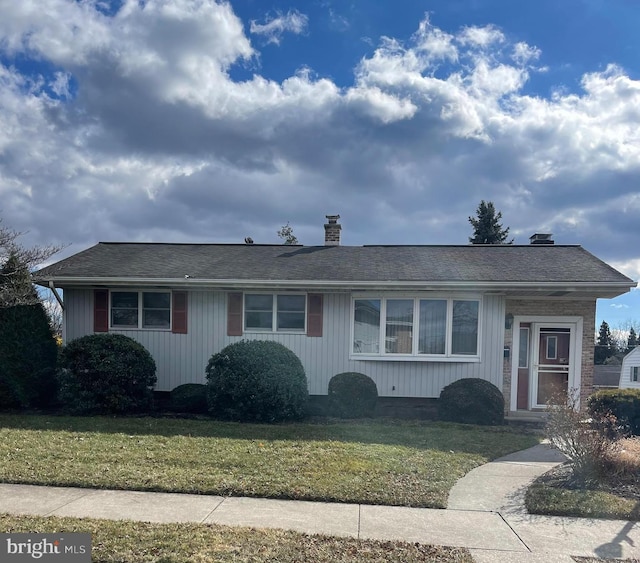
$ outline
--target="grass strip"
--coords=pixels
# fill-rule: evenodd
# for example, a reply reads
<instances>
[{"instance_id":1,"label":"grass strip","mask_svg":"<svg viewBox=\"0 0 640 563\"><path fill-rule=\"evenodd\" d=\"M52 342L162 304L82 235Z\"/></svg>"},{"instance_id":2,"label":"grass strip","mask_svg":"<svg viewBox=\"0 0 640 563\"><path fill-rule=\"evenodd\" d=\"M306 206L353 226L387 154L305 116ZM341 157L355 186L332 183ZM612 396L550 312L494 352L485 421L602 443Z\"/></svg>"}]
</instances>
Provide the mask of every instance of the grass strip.
<instances>
[{"instance_id":1,"label":"grass strip","mask_svg":"<svg viewBox=\"0 0 640 563\"><path fill-rule=\"evenodd\" d=\"M370 421L327 422L268 425L229 423L215 421L147 418L69 417L24 415L0 415L0 482L190 493L442 508L446 507L449 490L457 480L473 468L499 456L534 445L539 440L535 436L519 434L504 427L494 428L412 421Z\"/></svg>"},{"instance_id":2,"label":"grass strip","mask_svg":"<svg viewBox=\"0 0 640 563\"><path fill-rule=\"evenodd\" d=\"M280 563L309 562L319 563L394 562L416 563L420 562L473 563L467 549L441 547L401 542L362 540L303 534L288 531L242 528L197 524L154 524L127 521L0 515L0 531L48 533L65 532L83 532L92 534L92 561L99 563L151 563L187 563L210 562L255 563L276 561Z\"/></svg>"},{"instance_id":3,"label":"grass strip","mask_svg":"<svg viewBox=\"0 0 640 563\"><path fill-rule=\"evenodd\" d=\"M609 492L583 489L570 489L536 482L529 487L525 497L525 503L529 513L562 516L618 519L627 520L640 520L640 501L619 496Z\"/></svg>"}]
</instances>

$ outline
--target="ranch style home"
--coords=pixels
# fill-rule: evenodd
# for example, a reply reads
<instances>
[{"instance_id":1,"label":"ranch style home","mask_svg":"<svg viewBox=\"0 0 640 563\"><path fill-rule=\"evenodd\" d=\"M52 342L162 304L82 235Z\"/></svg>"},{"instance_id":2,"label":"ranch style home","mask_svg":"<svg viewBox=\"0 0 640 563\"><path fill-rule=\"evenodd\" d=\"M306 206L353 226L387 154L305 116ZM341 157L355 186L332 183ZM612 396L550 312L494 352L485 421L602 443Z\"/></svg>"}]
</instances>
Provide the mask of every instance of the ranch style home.
<instances>
[{"instance_id":1,"label":"ranch style home","mask_svg":"<svg viewBox=\"0 0 640 563\"><path fill-rule=\"evenodd\" d=\"M330 377L345 371L363 372L374 380L381 398L436 399L445 385L462 378L483 378L503 390L507 410L514 416L542 410L555 392L578 389L583 400L592 390L596 298L612 298L630 290L636 283L577 245L555 245L548 234L534 235L528 245L341 246L339 216L327 216L324 246L240 244L101 243L37 272L38 284L64 292L64 342L93 333L124 333L148 348L157 363L157 391L169 391L182 383L205 383L205 367L211 355L231 343L243 339L267 339L280 342L298 355L304 365L311 395L326 395Z\"/></svg>"}]
</instances>

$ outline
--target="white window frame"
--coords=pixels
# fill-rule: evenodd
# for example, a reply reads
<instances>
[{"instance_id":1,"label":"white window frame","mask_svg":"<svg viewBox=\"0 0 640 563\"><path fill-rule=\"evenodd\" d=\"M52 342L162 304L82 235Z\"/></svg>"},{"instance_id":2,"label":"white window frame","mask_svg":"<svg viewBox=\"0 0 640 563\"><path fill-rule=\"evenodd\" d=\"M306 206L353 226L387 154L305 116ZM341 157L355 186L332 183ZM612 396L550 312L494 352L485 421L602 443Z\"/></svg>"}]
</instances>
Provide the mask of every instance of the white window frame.
<instances>
[{"instance_id":1,"label":"white window frame","mask_svg":"<svg viewBox=\"0 0 640 563\"><path fill-rule=\"evenodd\" d=\"M630 381L631 382L639 382L640 380L640 366L631 366Z\"/></svg>"},{"instance_id":2,"label":"white window frame","mask_svg":"<svg viewBox=\"0 0 640 563\"><path fill-rule=\"evenodd\" d=\"M482 297L478 295L452 295L382 294L352 294L350 313L350 327L349 360L406 361L445 362L476 363L481 361L483 305ZM399 299L409 299L414 301L413 317L412 354L405 354L387 353L385 345L387 312L387 300L396 300ZM441 300L447 302L445 345L445 354L418 354L419 333L420 329L419 316L421 300ZM453 326L453 301L469 301L478 303L477 351L476 355L452 354ZM355 329L355 304L357 300L380 300L379 351L360 353L354 351Z\"/></svg>"},{"instance_id":3,"label":"white window frame","mask_svg":"<svg viewBox=\"0 0 640 563\"><path fill-rule=\"evenodd\" d=\"M261 292L244 292L242 304L243 308L242 312L243 328L243 333L251 333L253 332L263 334L306 334L307 330L308 302L307 293L289 292ZM303 310L304 324L302 329L292 329L290 328L278 330L277 325L277 317L278 313L277 304L277 296L297 296L304 297L304 312ZM265 329L250 327L246 326L246 295L270 295L272 298L272 324L270 329Z\"/></svg>"},{"instance_id":4,"label":"white window frame","mask_svg":"<svg viewBox=\"0 0 640 563\"><path fill-rule=\"evenodd\" d=\"M108 310L109 330L118 331L136 330L169 332L172 330L173 312L173 295L171 290L154 289L146 290L123 288L119 288L109 290L109 306ZM146 293L156 293L169 294L169 327L143 327L144 310L143 303L144 305L143 296ZM138 298L137 319L137 326L112 325L112 293L137 293Z\"/></svg>"}]
</instances>

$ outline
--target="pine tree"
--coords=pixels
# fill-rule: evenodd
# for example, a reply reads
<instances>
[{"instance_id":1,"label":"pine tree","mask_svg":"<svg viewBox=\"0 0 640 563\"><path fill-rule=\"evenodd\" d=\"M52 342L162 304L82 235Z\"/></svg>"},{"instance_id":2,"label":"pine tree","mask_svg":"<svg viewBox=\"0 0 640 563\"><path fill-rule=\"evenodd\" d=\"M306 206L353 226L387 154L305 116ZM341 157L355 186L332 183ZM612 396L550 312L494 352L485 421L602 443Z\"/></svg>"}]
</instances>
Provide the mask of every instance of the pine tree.
<instances>
[{"instance_id":1,"label":"pine tree","mask_svg":"<svg viewBox=\"0 0 640 563\"><path fill-rule=\"evenodd\" d=\"M627 341L627 347L626 351L627 353L633 350L638 344L638 338L636 333L634 329L634 327L630 327L629 333Z\"/></svg>"},{"instance_id":2,"label":"pine tree","mask_svg":"<svg viewBox=\"0 0 640 563\"><path fill-rule=\"evenodd\" d=\"M607 359L614 355L616 351L613 338L608 324L606 321L602 321L599 331L594 354L594 363L597 365L603 365Z\"/></svg>"},{"instance_id":3,"label":"pine tree","mask_svg":"<svg viewBox=\"0 0 640 563\"><path fill-rule=\"evenodd\" d=\"M513 244L513 239L507 241L509 231L509 227L503 229L501 222L502 212L496 212L493 202L485 202L483 199L478 206L476 213L476 218L470 216L468 219L474 229L474 236L469 238L469 242L473 244Z\"/></svg>"}]
</instances>

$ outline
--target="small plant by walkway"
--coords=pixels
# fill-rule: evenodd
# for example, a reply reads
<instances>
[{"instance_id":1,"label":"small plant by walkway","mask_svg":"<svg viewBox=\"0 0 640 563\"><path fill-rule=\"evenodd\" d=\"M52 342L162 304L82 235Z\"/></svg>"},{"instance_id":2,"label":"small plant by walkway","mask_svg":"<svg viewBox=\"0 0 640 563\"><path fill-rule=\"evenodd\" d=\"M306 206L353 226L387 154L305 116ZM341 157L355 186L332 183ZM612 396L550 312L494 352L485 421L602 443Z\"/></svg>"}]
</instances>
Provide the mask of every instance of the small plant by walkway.
<instances>
[{"instance_id":1,"label":"small plant by walkway","mask_svg":"<svg viewBox=\"0 0 640 563\"><path fill-rule=\"evenodd\" d=\"M611 412L603 412L597 416L592 413L590 419L576 408L575 398L570 397L568 401L558 402L550 407L550 414L545 432L551 443L569 458L569 462L539 477L529 488L525 497L526 506L530 513L551 515L640 520L640 437L625 437L624 427Z\"/></svg>"},{"instance_id":2,"label":"small plant by walkway","mask_svg":"<svg viewBox=\"0 0 640 563\"><path fill-rule=\"evenodd\" d=\"M395 562L418 563L473 563L467 549L439 547L401 542L361 540L302 534L294 532L277 530L257 530L248 528L195 524L155 524L138 522L64 518L50 518L0 515L0 532L27 532L50 533L58 531L91 533L92 537L92 561L103 563L144 563L152 561L162 561L174 563L191 563L195 561L208 561L242 563L264 563L276 561L283 563L306 561L317 563Z\"/></svg>"},{"instance_id":3,"label":"small plant by walkway","mask_svg":"<svg viewBox=\"0 0 640 563\"><path fill-rule=\"evenodd\" d=\"M356 422L329 422L264 425L152 418L60 417L3 415L0 419L0 482L192 493L441 508L446 507L448 493L456 480L475 467L502 455L535 445L536 437L515 433L504 427L481 427L440 423L368 420Z\"/></svg>"}]
</instances>

